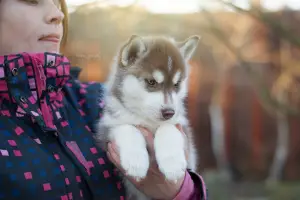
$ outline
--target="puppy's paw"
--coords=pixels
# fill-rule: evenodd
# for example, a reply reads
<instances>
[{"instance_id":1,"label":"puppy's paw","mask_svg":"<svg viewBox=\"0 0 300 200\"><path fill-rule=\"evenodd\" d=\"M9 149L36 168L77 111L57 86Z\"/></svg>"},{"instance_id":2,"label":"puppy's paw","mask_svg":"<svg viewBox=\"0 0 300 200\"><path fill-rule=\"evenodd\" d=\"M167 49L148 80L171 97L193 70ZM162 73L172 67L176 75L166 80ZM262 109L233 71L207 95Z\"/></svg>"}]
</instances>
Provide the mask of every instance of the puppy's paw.
<instances>
[{"instance_id":1,"label":"puppy's paw","mask_svg":"<svg viewBox=\"0 0 300 200\"><path fill-rule=\"evenodd\" d=\"M115 141L119 151L120 159L120 163L127 175L139 180L145 177L147 173L149 166L149 157L148 152L146 148L146 142L144 137L136 127L129 125L123 125L114 128L111 133L111 137L110 139Z\"/></svg>"},{"instance_id":2,"label":"puppy's paw","mask_svg":"<svg viewBox=\"0 0 300 200\"><path fill-rule=\"evenodd\" d=\"M159 159L158 163L160 171L164 174L167 180L172 181L176 183L178 180L184 176L187 165L186 161L184 157L180 155L180 152L176 153L175 153L167 155L161 156L163 157Z\"/></svg>"},{"instance_id":3,"label":"puppy's paw","mask_svg":"<svg viewBox=\"0 0 300 200\"><path fill-rule=\"evenodd\" d=\"M127 175L134 178L138 181L141 179L145 178L147 174L149 166L149 156L146 148L134 148L134 146L132 147L126 147L120 148L120 159L121 165L124 169L126 171L126 175Z\"/></svg>"},{"instance_id":4,"label":"puppy's paw","mask_svg":"<svg viewBox=\"0 0 300 200\"><path fill-rule=\"evenodd\" d=\"M181 132L173 125L166 124L168 125L163 125L159 128L155 134L154 145L157 163L161 172L165 175L166 179L175 182L184 176L187 166L187 162L185 157L184 146L184 138Z\"/></svg>"}]
</instances>

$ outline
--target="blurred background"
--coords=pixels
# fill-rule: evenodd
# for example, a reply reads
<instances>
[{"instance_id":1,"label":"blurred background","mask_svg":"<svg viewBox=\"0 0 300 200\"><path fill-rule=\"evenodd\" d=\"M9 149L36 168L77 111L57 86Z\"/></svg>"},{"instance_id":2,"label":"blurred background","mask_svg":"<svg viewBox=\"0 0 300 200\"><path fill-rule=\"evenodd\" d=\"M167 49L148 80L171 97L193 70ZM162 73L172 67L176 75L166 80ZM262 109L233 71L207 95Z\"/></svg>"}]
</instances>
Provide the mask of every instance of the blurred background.
<instances>
[{"instance_id":1,"label":"blurred background","mask_svg":"<svg viewBox=\"0 0 300 200\"><path fill-rule=\"evenodd\" d=\"M193 128L200 161L198 171L203 175L209 190L210 200L300 200L300 119L299 115L300 101L300 27L300 0L158 0L67 0L70 14L69 42L64 52L75 66L82 68L81 81L105 81L109 72L112 59L120 44L125 41L133 34L145 35L160 34L171 36L178 40L183 40L191 35L201 35L202 39L196 52L190 63L192 67L188 100L188 114Z\"/></svg>"}]
</instances>

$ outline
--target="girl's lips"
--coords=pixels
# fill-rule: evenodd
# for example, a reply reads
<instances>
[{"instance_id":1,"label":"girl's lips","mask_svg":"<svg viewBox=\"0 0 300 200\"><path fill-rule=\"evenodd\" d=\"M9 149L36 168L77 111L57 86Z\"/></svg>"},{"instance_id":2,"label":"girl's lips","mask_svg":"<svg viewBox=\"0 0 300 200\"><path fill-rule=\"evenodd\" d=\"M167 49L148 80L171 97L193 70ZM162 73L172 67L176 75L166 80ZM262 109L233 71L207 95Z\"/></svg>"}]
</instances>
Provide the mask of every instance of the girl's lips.
<instances>
[{"instance_id":1,"label":"girl's lips","mask_svg":"<svg viewBox=\"0 0 300 200\"><path fill-rule=\"evenodd\" d=\"M49 35L47 35L40 38L39 41L44 41L58 43L60 42L60 38L59 35L53 34Z\"/></svg>"}]
</instances>

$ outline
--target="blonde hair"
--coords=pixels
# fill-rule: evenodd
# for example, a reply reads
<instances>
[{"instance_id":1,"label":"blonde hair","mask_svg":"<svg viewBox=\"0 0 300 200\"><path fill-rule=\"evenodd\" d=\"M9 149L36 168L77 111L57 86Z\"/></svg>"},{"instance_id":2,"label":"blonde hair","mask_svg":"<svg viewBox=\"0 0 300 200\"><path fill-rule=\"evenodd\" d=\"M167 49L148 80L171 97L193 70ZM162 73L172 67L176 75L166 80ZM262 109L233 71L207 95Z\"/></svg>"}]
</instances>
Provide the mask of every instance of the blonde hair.
<instances>
[{"instance_id":1,"label":"blonde hair","mask_svg":"<svg viewBox=\"0 0 300 200\"><path fill-rule=\"evenodd\" d=\"M68 12L67 5L65 0L60 0L61 10L62 11L64 15L63 26L63 35L61 43L60 51L63 52L67 42L68 30Z\"/></svg>"}]
</instances>

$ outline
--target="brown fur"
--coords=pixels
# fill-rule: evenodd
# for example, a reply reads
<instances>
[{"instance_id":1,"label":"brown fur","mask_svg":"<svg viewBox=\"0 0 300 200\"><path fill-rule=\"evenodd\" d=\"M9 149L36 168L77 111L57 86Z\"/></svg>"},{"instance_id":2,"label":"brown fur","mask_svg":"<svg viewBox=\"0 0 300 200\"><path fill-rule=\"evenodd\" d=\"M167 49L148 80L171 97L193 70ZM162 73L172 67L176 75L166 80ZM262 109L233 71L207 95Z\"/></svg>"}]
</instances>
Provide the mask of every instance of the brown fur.
<instances>
[{"instance_id":1,"label":"brown fur","mask_svg":"<svg viewBox=\"0 0 300 200\"><path fill-rule=\"evenodd\" d=\"M130 56L130 60L132 60L129 66L123 66L120 60L118 65L125 67L128 74L132 74L138 77L143 77L147 79L153 79L152 74L154 70L159 70L163 73L166 78L169 77L166 81L165 79L163 86L168 89L172 89L174 85L172 79L176 72L179 71L182 73L182 78L186 77L185 65L184 60L181 55L179 51L178 46L170 41L171 40L162 36L158 36L154 37L143 37L143 40L146 46L146 52L139 56L135 53L138 51L135 43L131 40L133 44L131 48L132 50ZM172 66L169 72L168 65L168 57L170 56L172 60Z\"/></svg>"},{"instance_id":2,"label":"brown fur","mask_svg":"<svg viewBox=\"0 0 300 200\"><path fill-rule=\"evenodd\" d=\"M170 39L163 36L153 36L141 37L136 35L132 35L129 39L120 49L120 53L118 57L118 62L116 72L116 76L121 77L126 77L123 75L133 75L140 78L141 81L145 81L146 89L151 92L159 91L163 91L165 95L165 101L172 101L171 95L170 95L172 91L178 91L179 89L181 80L187 76L187 70L185 66L185 61L180 52L179 49L187 41L178 42L174 42ZM164 76L164 81L161 83L157 83L153 86L149 85L149 81L155 81L153 74L154 70L158 70L162 72ZM113 84L112 93L121 101L121 94L119 88L119 86L123 80L120 78L115 78L119 81ZM125 65L122 61L122 52L126 50L124 49L127 48L128 54L126 59L128 61ZM180 75L178 84L173 84L173 78L177 72L180 72ZM143 44L145 45L145 49L141 49L141 43L137 40L142 40ZM169 68L168 63L169 58L171 58L172 62L171 68Z\"/></svg>"}]
</instances>

